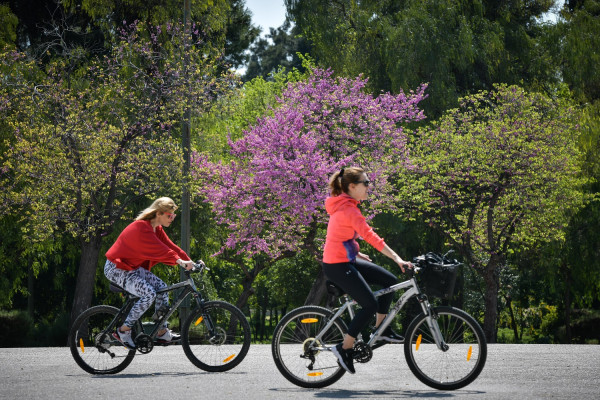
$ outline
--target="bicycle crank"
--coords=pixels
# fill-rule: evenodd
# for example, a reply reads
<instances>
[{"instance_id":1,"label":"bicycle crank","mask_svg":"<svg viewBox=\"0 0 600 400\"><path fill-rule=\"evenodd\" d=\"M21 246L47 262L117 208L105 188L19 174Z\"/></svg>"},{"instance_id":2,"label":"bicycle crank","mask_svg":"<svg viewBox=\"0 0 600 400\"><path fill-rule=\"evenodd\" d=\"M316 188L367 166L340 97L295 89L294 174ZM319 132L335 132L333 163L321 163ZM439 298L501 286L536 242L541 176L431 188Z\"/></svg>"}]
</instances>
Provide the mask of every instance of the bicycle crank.
<instances>
[{"instance_id":1,"label":"bicycle crank","mask_svg":"<svg viewBox=\"0 0 600 400\"><path fill-rule=\"evenodd\" d=\"M136 349L142 354L146 354L150 353L153 349L154 346L152 338L149 335L145 334L139 334L135 339Z\"/></svg>"},{"instance_id":2,"label":"bicycle crank","mask_svg":"<svg viewBox=\"0 0 600 400\"><path fill-rule=\"evenodd\" d=\"M365 363L371 360L373 355L372 349L368 345L361 341L362 342L356 342L353 349L353 358L355 362L361 363Z\"/></svg>"}]
</instances>

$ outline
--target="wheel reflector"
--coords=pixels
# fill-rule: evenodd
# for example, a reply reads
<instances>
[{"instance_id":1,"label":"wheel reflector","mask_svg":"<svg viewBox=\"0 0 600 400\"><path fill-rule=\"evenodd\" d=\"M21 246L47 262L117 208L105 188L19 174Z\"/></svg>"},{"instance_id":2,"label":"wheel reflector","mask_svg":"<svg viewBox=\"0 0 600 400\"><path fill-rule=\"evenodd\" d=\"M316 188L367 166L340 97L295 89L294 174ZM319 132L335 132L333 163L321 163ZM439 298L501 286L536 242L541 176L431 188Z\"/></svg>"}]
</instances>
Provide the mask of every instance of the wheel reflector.
<instances>
[{"instance_id":1,"label":"wheel reflector","mask_svg":"<svg viewBox=\"0 0 600 400\"><path fill-rule=\"evenodd\" d=\"M315 377L323 375L323 372L310 372L312 373L308 373L307 376L311 377Z\"/></svg>"},{"instance_id":2,"label":"wheel reflector","mask_svg":"<svg viewBox=\"0 0 600 400\"><path fill-rule=\"evenodd\" d=\"M467 357L467 361L470 361L472 354L472 346L469 346Z\"/></svg>"},{"instance_id":3,"label":"wheel reflector","mask_svg":"<svg viewBox=\"0 0 600 400\"><path fill-rule=\"evenodd\" d=\"M223 360L223 363L227 363L228 362L235 357L235 354L233 354Z\"/></svg>"},{"instance_id":4,"label":"wheel reflector","mask_svg":"<svg viewBox=\"0 0 600 400\"><path fill-rule=\"evenodd\" d=\"M314 318L304 318L306 319L302 319L301 322L306 324L310 323L314 323L318 322L318 319Z\"/></svg>"},{"instance_id":5,"label":"wheel reflector","mask_svg":"<svg viewBox=\"0 0 600 400\"><path fill-rule=\"evenodd\" d=\"M83 338L80 338L79 345L83 354L85 351L84 347L84 343L82 339Z\"/></svg>"},{"instance_id":6,"label":"wheel reflector","mask_svg":"<svg viewBox=\"0 0 600 400\"><path fill-rule=\"evenodd\" d=\"M417 339L416 344L416 350L418 350L421 343L422 338L422 334L420 334Z\"/></svg>"},{"instance_id":7,"label":"wheel reflector","mask_svg":"<svg viewBox=\"0 0 600 400\"><path fill-rule=\"evenodd\" d=\"M194 325L196 326L202 322L203 318L201 315L195 322Z\"/></svg>"}]
</instances>

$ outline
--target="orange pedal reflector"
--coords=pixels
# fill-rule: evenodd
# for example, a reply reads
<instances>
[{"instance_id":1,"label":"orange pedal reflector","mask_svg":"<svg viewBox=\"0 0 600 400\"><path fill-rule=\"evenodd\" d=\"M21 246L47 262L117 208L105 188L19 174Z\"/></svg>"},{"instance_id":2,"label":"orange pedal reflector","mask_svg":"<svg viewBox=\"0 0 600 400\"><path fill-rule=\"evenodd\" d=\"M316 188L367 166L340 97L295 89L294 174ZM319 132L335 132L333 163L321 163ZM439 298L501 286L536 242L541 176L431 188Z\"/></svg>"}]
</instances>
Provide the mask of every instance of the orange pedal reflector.
<instances>
[{"instance_id":1,"label":"orange pedal reflector","mask_svg":"<svg viewBox=\"0 0 600 400\"><path fill-rule=\"evenodd\" d=\"M227 363L228 362L235 357L235 354L231 355L223 360L223 363Z\"/></svg>"},{"instance_id":2,"label":"orange pedal reflector","mask_svg":"<svg viewBox=\"0 0 600 400\"><path fill-rule=\"evenodd\" d=\"M85 351L84 347L84 343L82 339L83 338L80 338L79 345L83 354Z\"/></svg>"},{"instance_id":3,"label":"orange pedal reflector","mask_svg":"<svg viewBox=\"0 0 600 400\"><path fill-rule=\"evenodd\" d=\"M323 372L310 372L312 373L308 373L307 376L311 377L315 377L323 375Z\"/></svg>"},{"instance_id":4,"label":"orange pedal reflector","mask_svg":"<svg viewBox=\"0 0 600 400\"><path fill-rule=\"evenodd\" d=\"M469 346L467 357L467 361L470 361L472 354L472 346Z\"/></svg>"},{"instance_id":5,"label":"orange pedal reflector","mask_svg":"<svg viewBox=\"0 0 600 400\"><path fill-rule=\"evenodd\" d=\"M203 321L203 317L201 316L195 321L194 325L196 326L202 322Z\"/></svg>"},{"instance_id":6,"label":"orange pedal reflector","mask_svg":"<svg viewBox=\"0 0 600 400\"><path fill-rule=\"evenodd\" d=\"M318 322L318 319L314 318L306 318L301 320L302 323L314 323Z\"/></svg>"},{"instance_id":7,"label":"orange pedal reflector","mask_svg":"<svg viewBox=\"0 0 600 400\"><path fill-rule=\"evenodd\" d=\"M416 350L418 351L419 348L422 340L422 334L420 334L417 339L416 344Z\"/></svg>"}]
</instances>

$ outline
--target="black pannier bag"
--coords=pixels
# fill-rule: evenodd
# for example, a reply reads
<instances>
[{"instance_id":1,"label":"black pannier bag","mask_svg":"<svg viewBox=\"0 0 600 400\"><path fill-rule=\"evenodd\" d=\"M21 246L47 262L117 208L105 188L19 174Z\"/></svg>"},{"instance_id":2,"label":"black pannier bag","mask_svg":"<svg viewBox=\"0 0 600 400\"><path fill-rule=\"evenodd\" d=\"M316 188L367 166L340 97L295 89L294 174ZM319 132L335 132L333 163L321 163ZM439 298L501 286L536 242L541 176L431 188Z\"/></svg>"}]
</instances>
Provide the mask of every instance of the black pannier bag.
<instances>
[{"instance_id":1,"label":"black pannier bag","mask_svg":"<svg viewBox=\"0 0 600 400\"><path fill-rule=\"evenodd\" d=\"M430 252L423 256L416 259L417 264L422 268L418 276L420 276L420 288L427 296L440 298L446 300L451 299L454 294L454 289L460 263L453 259L444 259L441 255Z\"/></svg>"}]
</instances>

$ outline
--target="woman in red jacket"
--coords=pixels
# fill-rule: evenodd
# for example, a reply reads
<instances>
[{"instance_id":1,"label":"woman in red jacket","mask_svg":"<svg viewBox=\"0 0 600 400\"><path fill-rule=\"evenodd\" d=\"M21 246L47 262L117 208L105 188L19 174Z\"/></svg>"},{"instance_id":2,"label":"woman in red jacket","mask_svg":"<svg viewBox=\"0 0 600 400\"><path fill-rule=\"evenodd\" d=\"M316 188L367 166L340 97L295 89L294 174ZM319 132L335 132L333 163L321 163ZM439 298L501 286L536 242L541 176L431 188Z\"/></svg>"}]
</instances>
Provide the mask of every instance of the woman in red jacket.
<instances>
[{"instance_id":1,"label":"woman in red jacket","mask_svg":"<svg viewBox=\"0 0 600 400\"><path fill-rule=\"evenodd\" d=\"M412 264L403 260L379 237L367 223L357 205L368 198L369 179L362 168L350 167L335 173L329 183L331 197L327 198L325 204L326 210L330 217L328 225L323 258L323 269L326 276L358 302L361 307L350 324L343 342L332 349L342 367L349 372L354 373L352 350L357 336L368 324L371 317L376 313L376 328L381 323L387 314L393 298L393 292L376 299L368 284L374 284L385 288L398 282L396 276L383 268L373 263L367 255L360 252L356 239L360 237L398 264L403 272L408 268L412 268ZM403 342L403 338L394 332L389 326L381 335L382 340L393 343Z\"/></svg>"},{"instance_id":2,"label":"woman in red jacket","mask_svg":"<svg viewBox=\"0 0 600 400\"><path fill-rule=\"evenodd\" d=\"M167 197L163 197L154 201L151 206L140 213L134 222L126 227L106 254L107 259L104 269L105 276L110 280L140 298L133 306L123 325L112 335L130 349L135 349L135 344L132 338L131 329L134 324L150 307L156 298L156 310L168 305L168 292L157 295L156 291L167 286L162 280L150 272L151 268L158 263L173 265L177 264L189 270L193 267L193 263L185 252L171 241L167 236L163 227L169 227L176 216L174 212L177 208L173 200ZM158 333L158 340L169 342L180 337L168 329L166 324Z\"/></svg>"}]
</instances>

